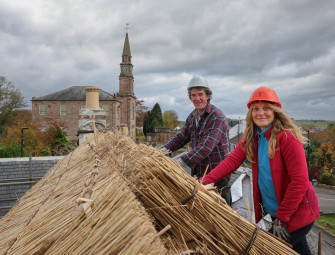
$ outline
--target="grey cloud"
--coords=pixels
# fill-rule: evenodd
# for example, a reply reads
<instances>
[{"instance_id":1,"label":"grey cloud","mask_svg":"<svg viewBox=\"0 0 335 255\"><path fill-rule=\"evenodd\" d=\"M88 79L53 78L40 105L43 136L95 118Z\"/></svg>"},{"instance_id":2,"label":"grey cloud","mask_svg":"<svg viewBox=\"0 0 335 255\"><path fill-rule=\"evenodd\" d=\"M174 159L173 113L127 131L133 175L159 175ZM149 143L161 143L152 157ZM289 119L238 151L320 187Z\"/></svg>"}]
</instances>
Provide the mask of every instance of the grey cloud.
<instances>
[{"instance_id":1,"label":"grey cloud","mask_svg":"<svg viewBox=\"0 0 335 255\"><path fill-rule=\"evenodd\" d=\"M316 118L335 119L332 110L334 109L335 31L332 26L335 22L335 2L331 0L275 1L242 0L238 1L156 1L151 0L79 1L32 0L22 1L2 1L0 8L0 55L1 75L12 81L23 93L28 100L33 96L40 96L75 85L96 85L109 92L118 91L118 77L125 32L125 23L130 22L129 40L133 57L136 97L146 99L149 107L159 101L163 110L175 110L183 120L192 109L192 104L187 97L186 86L192 74L197 73L205 75L214 89L213 103L220 107L227 115L242 116L247 112L246 104L252 91L259 86L269 86L275 89L292 117L311 119Z\"/></svg>"}]
</instances>

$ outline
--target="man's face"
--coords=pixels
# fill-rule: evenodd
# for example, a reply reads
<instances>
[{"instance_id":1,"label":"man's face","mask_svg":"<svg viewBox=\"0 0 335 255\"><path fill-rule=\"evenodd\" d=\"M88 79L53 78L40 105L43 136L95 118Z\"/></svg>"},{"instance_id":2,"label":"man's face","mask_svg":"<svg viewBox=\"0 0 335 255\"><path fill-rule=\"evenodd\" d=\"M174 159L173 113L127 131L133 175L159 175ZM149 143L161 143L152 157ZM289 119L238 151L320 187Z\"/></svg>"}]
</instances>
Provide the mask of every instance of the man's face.
<instances>
[{"instance_id":1,"label":"man's face","mask_svg":"<svg viewBox=\"0 0 335 255\"><path fill-rule=\"evenodd\" d=\"M191 89L191 100L193 104L200 115L203 112L206 107L209 96L207 95L206 94L204 89L200 89L195 88Z\"/></svg>"}]
</instances>

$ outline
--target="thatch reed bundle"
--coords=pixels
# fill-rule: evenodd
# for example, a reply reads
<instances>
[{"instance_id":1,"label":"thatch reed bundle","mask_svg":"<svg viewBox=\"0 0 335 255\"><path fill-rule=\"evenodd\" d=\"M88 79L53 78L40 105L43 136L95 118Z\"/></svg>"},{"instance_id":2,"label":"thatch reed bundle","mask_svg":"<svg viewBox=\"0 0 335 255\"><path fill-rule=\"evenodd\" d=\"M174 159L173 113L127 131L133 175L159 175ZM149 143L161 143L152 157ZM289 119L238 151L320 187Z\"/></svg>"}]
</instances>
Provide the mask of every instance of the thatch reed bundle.
<instances>
[{"instance_id":1,"label":"thatch reed bundle","mask_svg":"<svg viewBox=\"0 0 335 255\"><path fill-rule=\"evenodd\" d=\"M109 165L109 151L96 153L96 146L85 143L61 161L47 173L45 177L30 189L12 209L7 215L0 219L0 254L132 254L166 254L164 246L155 229L149 216L136 197L125 184L113 165ZM89 196L92 206L83 211L77 202L78 198L84 198Z\"/></svg>"},{"instance_id":2,"label":"thatch reed bundle","mask_svg":"<svg viewBox=\"0 0 335 255\"><path fill-rule=\"evenodd\" d=\"M125 178L149 213L153 215L161 228L169 224L173 227L168 231L174 238L185 242L185 250L200 251L205 254L244 254L256 231L257 235L250 249L249 254L294 254L295 252L288 247L280 240L263 230L257 230L256 226L237 214L228 206L221 203L195 180L186 173L170 159L154 148L143 145L136 145L131 140L108 134L110 143L105 143L114 154L115 158L110 158L112 164L120 163L120 172ZM183 202L189 198L194 190L195 186L198 190L194 199L189 200L185 206ZM121 162L115 160L122 158Z\"/></svg>"},{"instance_id":3,"label":"thatch reed bundle","mask_svg":"<svg viewBox=\"0 0 335 255\"><path fill-rule=\"evenodd\" d=\"M9 213L0 220L0 232L2 237L0 241L0 249L3 254L192 254L245 254L296 254L288 246L267 232L259 229L253 224L238 215L228 206L221 202L194 179L188 175L172 160L162 154L159 150L143 145L137 145L130 139L117 133L107 133L91 136L87 141L49 171L47 175L32 188ZM157 226L155 231L151 221Z\"/></svg>"}]
</instances>

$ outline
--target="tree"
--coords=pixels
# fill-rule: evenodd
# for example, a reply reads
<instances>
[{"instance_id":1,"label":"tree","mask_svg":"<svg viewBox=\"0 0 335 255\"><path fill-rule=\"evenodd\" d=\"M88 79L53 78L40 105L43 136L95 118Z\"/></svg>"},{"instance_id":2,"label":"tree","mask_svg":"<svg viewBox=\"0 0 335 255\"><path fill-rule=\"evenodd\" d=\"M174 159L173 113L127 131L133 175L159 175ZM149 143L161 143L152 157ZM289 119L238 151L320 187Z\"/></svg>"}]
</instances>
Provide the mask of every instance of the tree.
<instances>
[{"instance_id":1,"label":"tree","mask_svg":"<svg viewBox=\"0 0 335 255\"><path fill-rule=\"evenodd\" d=\"M311 138L317 140L321 143L332 143L335 147L335 125L331 123L331 124L328 125L327 128L320 132L313 132L310 134Z\"/></svg>"},{"instance_id":2,"label":"tree","mask_svg":"<svg viewBox=\"0 0 335 255\"><path fill-rule=\"evenodd\" d=\"M13 126L8 127L6 136L2 140L3 145L2 148L4 154L20 156L15 154L17 148L21 148L21 127L28 127L28 129L24 130L24 152L32 153L33 156L64 155L68 154L70 151L74 150L74 146L72 146L70 142L64 133L61 128L62 124L57 122L53 120L49 120L49 128L44 132L41 131L41 127L38 125L32 124L31 119L31 112L28 110L22 110L17 112Z\"/></svg>"},{"instance_id":3,"label":"tree","mask_svg":"<svg viewBox=\"0 0 335 255\"><path fill-rule=\"evenodd\" d=\"M176 112L172 110L166 110L168 111L164 111L163 116L163 123L164 127L167 127L171 129L175 129L178 125L178 116L177 112Z\"/></svg>"},{"instance_id":4,"label":"tree","mask_svg":"<svg viewBox=\"0 0 335 255\"><path fill-rule=\"evenodd\" d=\"M335 149L334 151L335 145L335 127L333 124L329 124L327 128L320 132L314 132L310 133L310 162L309 162L311 166L317 166L321 169L329 170L334 167L335 161Z\"/></svg>"},{"instance_id":5,"label":"tree","mask_svg":"<svg viewBox=\"0 0 335 255\"><path fill-rule=\"evenodd\" d=\"M8 126L12 124L17 110L19 110L26 106L26 103L24 102L24 98L19 90L15 88L15 86L9 81L4 77L0 76L0 136L4 134L6 131Z\"/></svg>"},{"instance_id":6,"label":"tree","mask_svg":"<svg viewBox=\"0 0 335 255\"><path fill-rule=\"evenodd\" d=\"M329 143L322 143L320 147L316 152L315 154L318 167L323 168L323 169L328 171L334 167L335 161L335 155L334 148L333 144Z\"/></svg>"},{"instance_id":7,"label":"tree","mask_svg":"<svg viewBox=\"0 0 335 255\"><path fill-rule=\"evenodd\" d=\"M320 138L323 142L332 143L335 147L335 125L331 123L332 124L329 124L325 130L321 132L319 136L320 136Z\"/></svg>"},{"instance_id":8,"label":"tree","mask_svg":"<svg viewBox=\"0 0 335 255\"><path fill-rule=\"evenodd\" d=\"M161 108L159 104L157 103L156 103L153 108L151 112L152 119L153 125L156 129L156 127L161 127L163 124L163 120Z\"/></svg>"},{"instance_id":9,"label":"tree","mask_svg":"<svg viewBox=\"0 0 335 255\"><path fill-rule=\"evenodd\" d=\"M148 132L149 133L155 132L154 131L151 120L151 112L150 111L146 112L146 113L144 117L143 132L146 137Z\"/></svg>"},{"instance_id":10,"label":"tree","mask_svg":"<svg viewBox=\"0 0 335 255\"><path fill-rule=\"evenodd\" d=\"M17 143L13 143L7 146L2 145L4 144L0 144L0 158L7 158L20 157L21 155L21 145ZM28 156L28 154L25 148L23 150L23 156L26 157Z\"/></svg>"},{"instance_id":11,"label":"tree","mask_svg":"<svg viewBox=\"0 0 335 255\"><path fill-rule=\"evenodd\" d=\"M309 144L309 146L305 146L305 150L306 160L306 162L309 155L309 163L308 161L310 167L312 166L316 166L318 165L313 162L316 162L316 152L321 145L321 141L320 140L315 138L311 138Z\"/></svg>"},{"instance_id":12,"label":"tree","mask_svg":"<svg viewBox=\"0 0 335 255\"><path fill-rule=\"evenodd\" d=\"M163 125L163 119L161 109L158 103L156 103L151 111L149 111L146 113L143 127L143 131L145 136L148 134L146 133L153 133L155 132L155 128L164 126Z\"/></svg>"},{"instance_id":13,"label":"tree","mask_svg":"<svg viewBox=\"0 0 335 255\"><path fill-rule=\"evenodd\" d=\"M44 142L50 146L51 154L52 155L57 156L61 155L65 155L74 150L75 148L71 144L71 143L61 128L60 124L54 121L49 121L51 122L48 128L45 133Z\"/></svg>"},{"instance_id":14,"label":"tree","mask_svg":"<svg viewBox=\"0 0 335 255\"><path fill-rule=\"evenodd\" d=\"M148 111L149 111L149 107L148 107L143 104L145 100L139 99L137 100L136 101L136 126L139 127L143 127L144 123L145 116Z\"/></svg>"},{"instance_id":15,"label":"tree","mask_svg":"<svg viewBox=\"0 0 335 255\"><path fill-rule=\"evenodd\" d=\"M3 137L2 142L5 147L9 147L8 149L12 148L21 147L21 127L28 127L28 129L24 130L24 152L25 150L29 153L32 153L33 156L45 156L50 155L50 149L44 141L44 134L40 130L40 126L31 124L31 112L28 110L20 110L22 111L17 111L13 119L13 125L7 128L6 135Z\"/></svg>"}]
</instances>

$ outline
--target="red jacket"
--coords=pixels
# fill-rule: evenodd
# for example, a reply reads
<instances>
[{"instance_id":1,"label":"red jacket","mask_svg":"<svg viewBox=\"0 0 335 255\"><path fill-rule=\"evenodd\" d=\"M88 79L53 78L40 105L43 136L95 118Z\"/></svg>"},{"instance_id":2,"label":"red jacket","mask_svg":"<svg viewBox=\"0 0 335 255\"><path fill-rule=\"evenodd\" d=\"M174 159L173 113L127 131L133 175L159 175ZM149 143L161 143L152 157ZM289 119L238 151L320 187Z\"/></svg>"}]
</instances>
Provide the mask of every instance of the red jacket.
<instances>
[{"instance_id":1,"label":"red jacket","mask_svg":"<svg viewBox=\"0 0 335 255\"><path fill-rule=\"evenodd\" d=\"M274 158L270 159L270 165L273 182L279 206L276 215L277 218L288 223L287 228L290 233L305 226L315 221L319 216L320 209L315 191L308 178L308 172L303 144L296 139L289 131L282 131L278 134ZM246 153L242 148L240 142L232 153L205 177L203 184L216 183L226 176L232 173L242 164L246 157ZM258 135L257 133L254 140L255 150L255 154L252 166L253 194L256 222L260 220L262 216L261 205L262 201L258 184ZM264 134L269 141L272 127Z\"/></svg>"}]
</instances>

